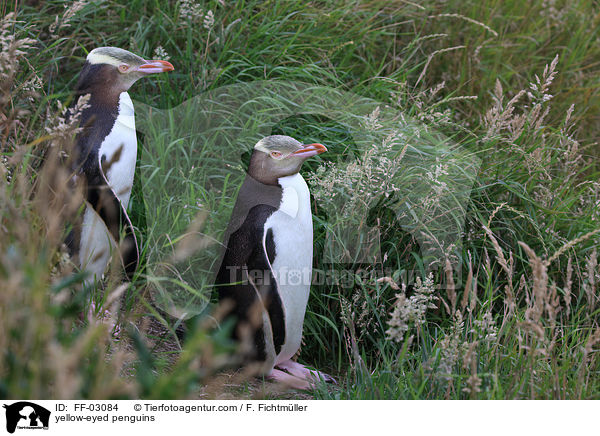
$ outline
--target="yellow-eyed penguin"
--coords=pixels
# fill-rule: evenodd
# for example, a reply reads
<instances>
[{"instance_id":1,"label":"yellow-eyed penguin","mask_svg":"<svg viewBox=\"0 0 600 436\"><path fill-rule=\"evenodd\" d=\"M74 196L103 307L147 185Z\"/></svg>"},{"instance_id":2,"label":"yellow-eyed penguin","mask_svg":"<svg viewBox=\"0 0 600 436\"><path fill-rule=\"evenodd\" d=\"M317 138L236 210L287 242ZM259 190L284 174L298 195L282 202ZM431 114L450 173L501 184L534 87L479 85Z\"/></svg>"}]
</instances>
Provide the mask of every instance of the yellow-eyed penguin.
<instances>
[{"instance_id":1,"label":"yellow-eyed penguin","mask_svg":"<svg viewBox=\"0 0 600 436\"><path fill-rule=\"evenodd\" d=\"M248 346L244 353L247 363L258 363L259 373L299 389L308 389L316 378L333 381L330 376L307 368L292 360L301 345L303 322L309 294L312 272L313 228L309 189L299 171L305 159L327 151L326 147L320 144L303 144L289 136L273 135L260 140L254 147L246 179L239 192L226 235L226 248L216 281L220 302L230 308L229 315L235 319L234 338Z\"/></svg>"},{"instance_id":2,"label":"yellow-eyed penguin","mask_svg":"<svg viewBox=\"0 0 600 436\"><path fill-rule=\"evenodd\" d=\"M120 233L123 232L124 238L121 244L121 254L126 273L131 280L139 262L139 252L133 228L126 211L132 189L137 155L137 142L133 103L127 91L139 79L149 74L171 71L175 68L168 62L161 60L146 60L125 50L114 47L101 47L93 50L88 54L76 87L76 96L90 95L87 108L81 113L80 122L81 131L76 141L77 177L83 176L86 183L86 208L77 240L69 240L72 250L78 252L80 267L89 273L86 283L101 279L116 243L120 240Z\"/></svg>"}]
</instances>

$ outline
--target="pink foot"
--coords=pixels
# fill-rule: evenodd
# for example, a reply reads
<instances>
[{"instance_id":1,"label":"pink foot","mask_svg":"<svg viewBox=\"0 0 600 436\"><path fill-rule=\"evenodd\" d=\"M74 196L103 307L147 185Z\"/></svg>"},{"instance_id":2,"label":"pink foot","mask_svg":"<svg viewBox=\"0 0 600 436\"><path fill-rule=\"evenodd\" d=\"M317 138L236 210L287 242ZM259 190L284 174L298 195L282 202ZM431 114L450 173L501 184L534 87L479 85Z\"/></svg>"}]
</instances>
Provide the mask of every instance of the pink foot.
<instances>
[{"instance_id":1,"label":"pink foot","mask_svg":"<svg viewBox=\"0 0 600 436\"><path fill-rule=\"evenodd\" d=\"M329 375L325 373L315 370L309 369L303 365L291 360L290 360L277 364L276 367L296 377L313 382L316 381L324 381L328 383L336 383L335 379Z\"/></svg>"},{"instance_id":2,"label":"pink foot","mask_svg":"<svg viewBox=\"0 0 600 436\"><path fill-rule=\"evenodd\" d=\"M296 377L292 375L277 369L273 369L268 375L267 377L276 381L290 388L302 390L307 390L311 388L312 384L308 380L301 378Z\"/></svg>"},{"instance_id":3,"label":"pink foot","mask_svg":"<svg viewBox=\"0 0 600 436\"><path fill-rule=\"evenodd\" d=\"M120 325L116 323L110 311L101 309L98 311L95 301L92 301L87 314L87 318L89 323L99 322L108 325L111 332L112 336L115 341L120 341L120 336L121 330Z\"/></svg>"}]
</instances>

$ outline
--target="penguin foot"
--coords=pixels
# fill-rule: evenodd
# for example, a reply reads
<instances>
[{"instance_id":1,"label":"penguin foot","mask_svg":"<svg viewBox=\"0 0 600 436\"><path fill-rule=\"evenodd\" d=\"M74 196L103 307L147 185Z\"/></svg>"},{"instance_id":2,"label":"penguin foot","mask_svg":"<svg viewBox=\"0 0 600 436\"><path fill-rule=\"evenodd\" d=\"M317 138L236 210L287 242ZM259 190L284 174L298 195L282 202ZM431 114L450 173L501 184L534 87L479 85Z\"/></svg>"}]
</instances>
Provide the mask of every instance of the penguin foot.
<instances>
[{"instance_id":1,"label":"penguin foot","mask_svg":"<svg viewBox=\"0 0 600 436\"><path fill-rule=\"evenodd\" d=\"M92 301L89 308L87 315L87 319L90 324L97 322L107 325L112 336L115 341L120 341L121 328L119 324L117 323L109 310L104 310L101 308L98 309L95 302Z\"/></svg>"},{"instance_id":2,"label":"penguin foot","mask_svg":"<svg viewBox=\"0 0 600 436\"><path fill-rule=\"evenodd\" d=\"M282 362L276 365L276 367L296 377L313 382L314 381L325 381L326 383L330 383L337 384L336 380L331 376L327 374L320 371L310 369L303 365L291 360L287 360L289 361Z\"/></svg>"},{"instance_id":3,"label":"penguin foot","mask_svg":"<svg viewBox=\"0 0 600 436\"><path fill-rule=\"evenodd\" d=\"M274 368L267 376L267 378L271 379L286 386L286 387L301 390L308 390L314 386L309 380L302 378L297 377L286 372Z\"/></svg>"}]
</instances>

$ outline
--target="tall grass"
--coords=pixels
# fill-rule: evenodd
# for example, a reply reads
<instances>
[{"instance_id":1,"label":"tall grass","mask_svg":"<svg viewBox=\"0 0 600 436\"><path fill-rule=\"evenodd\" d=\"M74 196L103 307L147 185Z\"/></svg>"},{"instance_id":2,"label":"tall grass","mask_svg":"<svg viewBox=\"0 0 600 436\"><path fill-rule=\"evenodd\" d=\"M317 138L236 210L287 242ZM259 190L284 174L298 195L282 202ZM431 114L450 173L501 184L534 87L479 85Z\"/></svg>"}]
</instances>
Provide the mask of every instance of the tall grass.
<instances>
[{"instance_id":1,"label":"tall grass","mask_svg":"<svg viewBox=\"0 0 600 436\"><path fill-rule=\"evenodd\" d=\"M117 45L147 57L168 56L177 69L167 76L136 84L131 93L136 102L168 110L201 93L259 80L297 82L354 93L443 134L482 163L470 191L461 246L431 269L424 249L427 241L414 236L411 220L397 220L380 194L365 206L364 224L379 229L382 258L375 263L358 265L347 259L342 267L352 275L349 285L336 282L313 285L299 360L339 376L339 387L318 385L310 398L495 398L600 398L600 346L597 249L599 228L598 138L598 7L593 1L576 1L557 8L554 2L517 2L513 1L393 3L385 2L157 2L137 0L132 2L44 2L37 6L4 3L1 35L0 256L0 397L10 398L161 398L286 395L268 392L242 372L222 372L234 347L208 317L192 325L184 348L176 338L176 322L155 307L148 293L160 274L148 267L133 284L123 284L116 268L100 289L83 290L81 276L61 247L65 228L81 211L81 195L68 184L69 175L61 164L77 126L65 122L58 102L67 103L86 52L100 45ZM199 204L220 217L227 216L243 173L243 155L219 156L217 145L236 138L196 126L197 137L173 137L146 130L140 140L141 160L130 213L141 237L145 259L151 263L161 229L155 227L139 174L181 169L181 182L189 181L188 162L167 159L192 146L213 169L225 162L235 167L238 176L218 196L199 179L174 200L157 202L180 233L190 223L209 236L216 234L210 216L194 221ZM385 168L376 154L362 160L353 132L333 117L304 114L278 123L271 131L331 145L326 168L320 160L305 169L315 197L315 269L328 270L333 266L324 255L332 228L346 218L322 206L324 195L317 182L328 174L339 176L328 181L345 203L356 201L360 175ZM87 316L91 293L99 297L122 333L116 339L108 324ZM386 190L406 190L413 157L408 153L397 155L391 166L404 169ZM262 126L245 119L248 136L238 147L249 149ZM190 287L195 293L206 289L203 276ZM373 145L384 148L385 125ZM361 112L352 107L343 109L350 118ZM404 280L406 271L415 271L415 282ZM377 131L377 115L365 119ZM159 198L168 199L168 183ZM440 136L431 135L432 151ZM431 222L440 214L432 209ZM354 172L345 172L350 161Z\"/></svg>"}]
</instances>

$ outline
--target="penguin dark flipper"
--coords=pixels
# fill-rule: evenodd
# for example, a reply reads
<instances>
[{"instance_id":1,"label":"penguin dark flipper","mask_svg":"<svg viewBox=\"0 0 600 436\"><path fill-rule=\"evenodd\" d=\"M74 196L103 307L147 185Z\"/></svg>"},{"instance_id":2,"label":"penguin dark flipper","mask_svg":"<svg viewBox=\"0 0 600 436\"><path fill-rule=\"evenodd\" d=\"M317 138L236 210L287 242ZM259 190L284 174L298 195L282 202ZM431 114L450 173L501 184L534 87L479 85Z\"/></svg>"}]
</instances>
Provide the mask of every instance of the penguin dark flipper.
<instances>
[{"instance_id":1,"label":"penguin dark flipper","mask_svg":"<svg viewBox=\"0 0 600 436\"><path fill-rule=\"evenodd\" d=\"M236 326L233 332L234 339L241 341L252 339L253 346L243 355L245 362L264 362L267 368L271 368L275 362L269 356L279 352L283 343L284 322L281 302L275 288L275 280L270 271L270 259L274 256L272 243L262 244L262 225L275 210L274 206L259 204L250 209L241 226L231 233L216 281L220 303L227 302L232 305L229 315L236 318ZM264 309L268 315L268 319L261 316ZM267 351L267 347L273 348Z\"/></svg>"}]
</instances>

